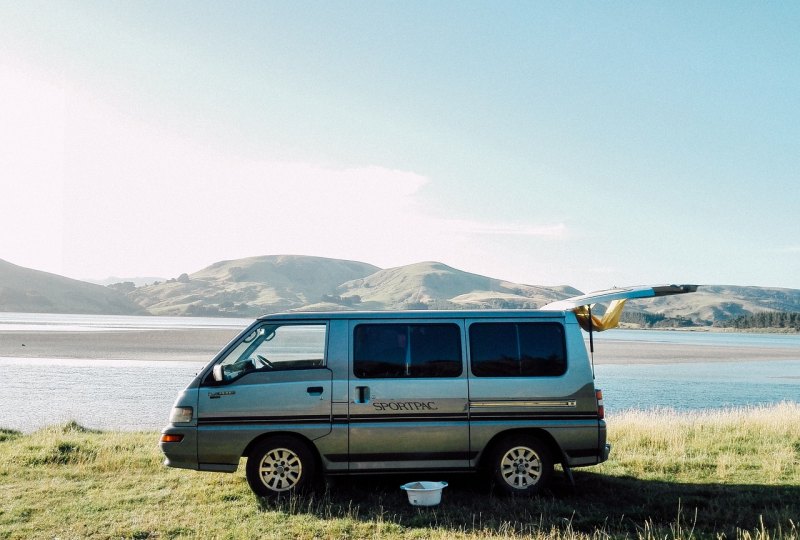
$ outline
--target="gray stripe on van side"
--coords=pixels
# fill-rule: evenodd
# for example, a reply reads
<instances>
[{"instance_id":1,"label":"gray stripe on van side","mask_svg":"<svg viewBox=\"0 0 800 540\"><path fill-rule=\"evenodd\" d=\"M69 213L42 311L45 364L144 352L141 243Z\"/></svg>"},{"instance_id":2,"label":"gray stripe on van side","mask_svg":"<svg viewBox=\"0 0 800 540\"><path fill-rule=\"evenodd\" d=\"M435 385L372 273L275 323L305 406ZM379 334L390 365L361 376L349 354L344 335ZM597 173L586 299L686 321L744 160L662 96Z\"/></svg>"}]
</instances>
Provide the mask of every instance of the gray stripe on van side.
<instances>
[{"instance_id":1,"label":"gray stripe on van side","mask_svg":"<svg viewBox=\"0 0 800 540\"><path fill-rule=\"evenodd\" d=\"M574 400L553 400L521 401L497 400L495 401L472 401L469 403L470 409L487 409L502 408L525 409L556 408L575 408L578 403Z\"/></svg>"}]
</instances>

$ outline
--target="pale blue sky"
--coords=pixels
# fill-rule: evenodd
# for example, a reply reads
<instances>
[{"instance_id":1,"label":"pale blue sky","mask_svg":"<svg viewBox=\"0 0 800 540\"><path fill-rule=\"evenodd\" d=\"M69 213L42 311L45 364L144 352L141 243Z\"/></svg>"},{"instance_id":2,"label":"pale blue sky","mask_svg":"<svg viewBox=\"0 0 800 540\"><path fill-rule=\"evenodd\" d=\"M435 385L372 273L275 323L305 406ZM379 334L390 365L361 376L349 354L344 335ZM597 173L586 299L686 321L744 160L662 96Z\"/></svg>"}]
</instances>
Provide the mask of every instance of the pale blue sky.
<instances>
[{"instance_id":1,"label":"pale blue sky","mask_svg":"<svg viewBox=\"0 0 800 540\"><path fill-rule=\"evenodd\" d=\"M563 2L5 2L0 0L0 169L3 193L1 225L0 259L77 278L144 275L176 276L219 260L262 254L294 253L356 259L386 267L434 259L474 272L531 284L569 284L585 290L617 285L678 281L800 288L800 3L721 2Z\"/></svg>"}]
</instances>

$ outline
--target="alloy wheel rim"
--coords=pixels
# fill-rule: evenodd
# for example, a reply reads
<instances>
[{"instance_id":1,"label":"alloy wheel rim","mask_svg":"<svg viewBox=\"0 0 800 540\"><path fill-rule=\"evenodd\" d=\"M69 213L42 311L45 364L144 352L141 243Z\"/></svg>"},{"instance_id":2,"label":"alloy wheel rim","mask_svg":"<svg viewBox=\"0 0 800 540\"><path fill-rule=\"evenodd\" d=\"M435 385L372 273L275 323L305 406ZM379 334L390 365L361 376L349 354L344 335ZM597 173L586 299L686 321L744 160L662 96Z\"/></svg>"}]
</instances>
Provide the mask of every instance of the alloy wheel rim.
<instances>
[{"instance_id":1,"label":"alloy wheel rim","mask_svg":"<svg viewBox=\"0 0 800 540\"><path fill-rule=\"evenodd\" d=\"M507 451L503 456L500 463L500 473L506 483L513 488L521 490L528 488L536 484L540 480L543 470L541 461L537 453L530 448L522 446L517 446Z\"/></svg>"},{"instance_id":2,"label":"alloy wheel rim","mask_svg":"<svg viewBox=\"0 0 800 540\"><path fill-rule=\"evenodd\" d=\"M266 453L259 464L259 477L264 485L271 490L275 492L281 492L289 490L297 486L302 476L302 463L298 455L294 452L285 448L275 448Z\"/></svg>"}]
</instances>

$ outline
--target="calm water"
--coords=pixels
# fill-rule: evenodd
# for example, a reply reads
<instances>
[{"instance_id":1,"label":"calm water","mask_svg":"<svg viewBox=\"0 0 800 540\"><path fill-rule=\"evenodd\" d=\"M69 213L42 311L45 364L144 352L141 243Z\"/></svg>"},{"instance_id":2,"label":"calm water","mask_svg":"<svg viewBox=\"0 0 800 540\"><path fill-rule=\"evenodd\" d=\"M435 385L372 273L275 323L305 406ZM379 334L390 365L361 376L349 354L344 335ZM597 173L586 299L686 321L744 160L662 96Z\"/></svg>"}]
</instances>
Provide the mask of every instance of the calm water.
<instances>
[{"instance_id":1,"label":"calm water","mask_svg":"<svg viewBox=\"0 0 800 540\"><path fill-rule=\"evenodd\" d=\"M251 323L253 319L233 318L187 317L135 316L59 314L25 313L0 313L0 330L51 331L91 331L109 331L153 329L210 328L243 328Z\"/></svg>"},{"instance_id":2,"label":"calm water","mask_svg":"<svg viewBox=\"0 0 800 540\"><path fill-rule=\"evenodd\" d=\"M202 367L204 363L62 359L26 359L0 358L0 379L4 381L4 389L0 396L0 427L29 431L48 425L61 424L73 419L85 427L125 430L158 430L166 424L170 409L179 391L185 387Z\"/></svg>"},{"instance_id":3,"label":"calm water","mask_svg":"<svg viewBox=\"0 0 800 540\"><path fill-rule=\"evenodd\" d=\"M800 360L778 361L691 363L643 365L596 365L596 387L603 389L605 406L608 412L634 408L645 409L665 407L684 410L778 403L782 401L800 401Z\"/></svg>"},{"instance_id":4,"label":"calm water","mask_svg":"<svg viewBox=\"0 0 800 540\"><path fill-rule=\"evenodd\" d=\"M0 358L0 380L4 381L0 396L0 427L29 431L45 426L74 420L83 425L100 429L157 430L166 424L170 408L178 392L185 387L202 367L204 363L179 362L107 361L72 359L34 359ZM785 401L800 401L800 335L717 334L628 330L604 333L601 339L659 343L663 342L737 346L797 348L798 359L779 361L694 363L645 365L596 365L597 386L604 390L606 407L610 414L624 409L668 407L685 410L774 403ZM22 328L40 331L95 331L150 328L244 328L250 319L145 317L120 317L30 314L0 314L0 330Z\"/></svg>"}]
</instances>

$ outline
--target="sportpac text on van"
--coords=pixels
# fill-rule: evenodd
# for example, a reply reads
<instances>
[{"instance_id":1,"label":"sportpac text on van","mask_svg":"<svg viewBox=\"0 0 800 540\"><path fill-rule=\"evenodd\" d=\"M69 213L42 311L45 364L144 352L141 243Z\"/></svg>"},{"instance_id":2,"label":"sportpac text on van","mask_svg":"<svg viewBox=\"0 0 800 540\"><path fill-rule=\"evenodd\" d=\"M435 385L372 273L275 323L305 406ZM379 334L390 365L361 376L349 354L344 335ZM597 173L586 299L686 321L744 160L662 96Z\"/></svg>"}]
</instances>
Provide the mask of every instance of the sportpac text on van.
<instances>
[{"instance_id":1,"label":"sportpac text on van","mask_svg":"<svg viewBox=\"0 0 800 540\"><path fill-rule=\"evenodd\" d=\"M569 474L570 468L598 464L609 458L601 392L595 389L591 364L580 328L584 326L590 332L616 326L624 300L693 292L694 285L614 289L552 303L538 310L290 313L260 317L222 350L178 397L160 442L168 466L206 471L235 472L241 457L246 457L246 477L254 492L265 497L308 487L318 473L337 474L431 471L449 472L484 471L501 491L523 494L535 493L548 483L556 462ZM591 315L591 304L612 302L602 318Z\"/></svg>"}]
</instances>

